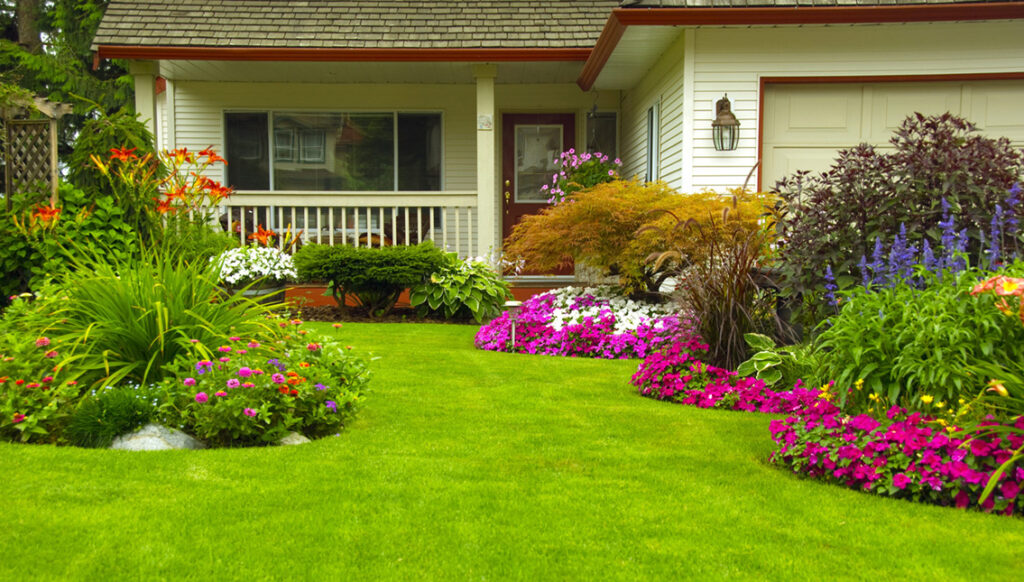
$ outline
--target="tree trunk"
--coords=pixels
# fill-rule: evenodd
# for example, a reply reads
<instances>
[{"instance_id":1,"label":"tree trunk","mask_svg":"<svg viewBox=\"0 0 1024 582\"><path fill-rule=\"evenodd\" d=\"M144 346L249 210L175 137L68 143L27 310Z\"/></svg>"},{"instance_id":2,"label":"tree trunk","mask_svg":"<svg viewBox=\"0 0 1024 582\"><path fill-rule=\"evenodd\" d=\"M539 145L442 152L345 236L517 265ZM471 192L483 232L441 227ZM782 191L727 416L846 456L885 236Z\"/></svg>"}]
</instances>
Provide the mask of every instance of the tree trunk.
<instances>
[{"instance_id":1,"label":"tree trunk","mask_svg":"<svg viewBox=\"0 0 1024 582\"><path fill-rule=\"evenodd\" d=\"M41 54L43 45L40 32L39 22L42 12L42 0L16 0L16 17L18 33L18 43L27 51L34 54Z\"/></svg>"}]
</instances>

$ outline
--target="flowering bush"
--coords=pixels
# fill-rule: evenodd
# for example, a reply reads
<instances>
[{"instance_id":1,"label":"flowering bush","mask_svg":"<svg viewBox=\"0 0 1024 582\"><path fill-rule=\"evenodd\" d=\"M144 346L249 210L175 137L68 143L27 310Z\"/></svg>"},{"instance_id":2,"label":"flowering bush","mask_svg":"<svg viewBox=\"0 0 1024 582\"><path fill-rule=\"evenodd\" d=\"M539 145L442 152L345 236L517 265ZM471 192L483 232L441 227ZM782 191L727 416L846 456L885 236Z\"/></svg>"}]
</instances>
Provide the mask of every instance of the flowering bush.
<instances>
[{"instance_id":1,"label":"flowering bush","mask_svg":"<svg viewBox=\"0 0 1024 582\"><path fill-rule=\"evenodd\" d=\"M274 284L296 278L296 271L291 256L275 248L255 245L231 249L210 260L218 265L221 282L233 287L242 287L261 279L266 279L268 284Z\"/></svg>"},{"instance_id":2,"label":"flowering bush","mask_svg":"<svg viewBox=\"0 0 1024 582\"><path fill-rule=\"evenodd\" d=\"M39 293L10 297L11 303L0 319L0 439L27 442L56 442L60 440L70 412L70 404L74 403L81 392L74 358L69 356L69 349L63 339L54 334L49 322L63 315L67 297L62 295L53 287L47 285Z\"/></svg>"},{"instance_id":3,"label":"flowering bush","mask_svg":"<svg viewBox=\"0 0 1024 582\"><path fill-rule=\"evenodd\" d=\"M1018 497L1024 478L1024 467L1012 466L996 477L995 494L980 502L985 485L998 467L1011 458L1015 450L1024 445L1024 436L1018 434L977 436L979 431L972 431L960 438L958 428L917 412L908 415L905 409L894 406L888 410L886 423L868 415L844 416L834 406L805 408L783 420L771 420L772 437L779 447L772 454L772 462L788 468L795 473L856 489L887 496L962 508L971 506L1007 514L1020 513ZM1024 416L1008 423L1018 429L1024 428ZM1000 425L992 420L981 423L981 429Z\"/></svg>"},{"instance_id":4,"label":"flowering bush","mask_svg":"<svg viewBox=\"0 0 1024 582\"><path fill-rule=\"evenodd\" d=\"M542 192L550 194L549 204L557 204L569 199L575 192L618 179L622 163L620 159L609 161L610 157L599 152L591 153L584 152L577 154L573 148L561 153L559 159L553 160L558 166L558 172L552 176L552 184L541 186Z\"/></svg>"},{"instance_id":5,"label":"flowering bush","mask_svg":"<svg viewBox=\"0 0 1024 582\"><path fill-rule=\"evenodd\" d=\"M169 426L176 426L213 446L239 446L274 443L292 430L312 438L337 433L352 416L369 378L366 361L333 342L310 341L302 330L295 330L279 342L269 345L235 336L227 344L211 348L199 342L193 343L193 349L172 368L173 376L162 383L165 394L159 415ZM296 320L287 325L300 326L301 322Z\"/></svg>"},{"instance_id":6,"label":"flowering bush","mask_svg":"<svg viewBox=\"0 0 1024 582\"><path fill-rule=\"evenodd\" d=\"M658 347L682 337L692 337L692 322L687 318L674 314L665 306L645 304L623 298L607 288L580 288L566 287L553 292L536 295L523 303L517 315L506 312L479 330L475 342L478 348L487 350L550 355L577 356L617 359L643 357ZM513 320L515 324L515 345L511 344Z\"/></svg>"}]
</instances>

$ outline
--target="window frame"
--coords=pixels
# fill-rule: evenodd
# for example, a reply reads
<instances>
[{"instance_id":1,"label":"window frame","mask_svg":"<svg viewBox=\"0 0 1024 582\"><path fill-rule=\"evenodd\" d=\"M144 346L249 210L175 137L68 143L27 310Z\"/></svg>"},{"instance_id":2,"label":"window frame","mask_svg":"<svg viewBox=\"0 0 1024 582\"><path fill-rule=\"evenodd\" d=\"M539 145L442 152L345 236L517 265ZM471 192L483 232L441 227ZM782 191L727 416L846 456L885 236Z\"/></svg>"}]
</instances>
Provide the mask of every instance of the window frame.
<instances>
[{"instance_id":1,"label":"window frame","mask_svg":"<svg viewBox=\"0 0 1024 582\"><path fill-rule=\"evenodd\" d=\"M242 113L263 114L267 116L267 127L270 152L268 162L268 190L239 190L239 192L265 193L270 192L288 192L292 190L278 190L274 188L275 180L275 165L276 149L274 121L275 114L325 114L334 115L357 114L391 114L393 118L393 188L389 190L314 190L308 191L320 194L345 194L362 195L376 193L398 193L421 192L420 190L399 190L399 163L398 148L399 144L398 127L399 114L437 115L439 119L440 134L439 138L440 174L440 186L438 190L422 191L434 193L446 191L447 186L446 177L446 111L438 109L391 109L387 110L365 109L287 108L278 109L258 108L226 108L221 110L221 144L228 144L227 125L224 121L226 115ZM293 139L293 149L301 149L300 138L296 135ZM301 152L296 152L291 161L301 160ZM225 158L229 154L225 149ZM288 160L278 160L284 162Z\"/></svg>"}]
</instances>

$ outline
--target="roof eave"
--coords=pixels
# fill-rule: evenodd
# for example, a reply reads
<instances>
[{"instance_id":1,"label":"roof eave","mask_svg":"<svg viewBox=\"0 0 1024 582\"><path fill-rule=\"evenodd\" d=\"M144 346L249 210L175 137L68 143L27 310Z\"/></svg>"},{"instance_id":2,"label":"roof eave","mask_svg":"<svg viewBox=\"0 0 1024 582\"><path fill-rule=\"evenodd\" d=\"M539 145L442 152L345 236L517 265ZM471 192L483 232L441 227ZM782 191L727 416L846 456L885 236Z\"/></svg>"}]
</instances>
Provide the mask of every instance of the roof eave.
<instances>
[{"instance_id":1,"label":"roof eave","mask_svg":"<svg viewBox=\"0 0 1024 582\"><path fill-rule=\"evenodd\" d=\"M335 62L520 62L587 61L591 52L591 48L297 48L237 47L190 47L109 45L101 44L96 46L96 57L103 59L158 60L272 61Z\"/></svg>"},{"instance_id":2,"label":"roof eave","mask_svg":"<svg viewBox=\"0 0 1024 582\"><path fill-rule=\"evenodd\" d=\"M990 3L863 6L857 5L841 6L736 7L724 8L614 8L577 81L578 86L586 92L593 86L629 26L730 26L824 24L874 24L885 23L963 21L1022 19L1024 15L1024 2L994 2Z\"/></svg>"}]
</instances>

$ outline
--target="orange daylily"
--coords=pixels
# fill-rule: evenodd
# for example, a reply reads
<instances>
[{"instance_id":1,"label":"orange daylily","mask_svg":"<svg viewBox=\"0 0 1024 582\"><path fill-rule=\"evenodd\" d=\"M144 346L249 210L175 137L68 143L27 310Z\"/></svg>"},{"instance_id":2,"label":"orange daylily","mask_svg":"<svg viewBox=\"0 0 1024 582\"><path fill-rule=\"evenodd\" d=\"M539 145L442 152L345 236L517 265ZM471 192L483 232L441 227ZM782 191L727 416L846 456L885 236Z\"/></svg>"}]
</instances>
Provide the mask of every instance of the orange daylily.
<instances>
[{"instance_id":1,"label":"orange daylily","mask_svg":"<svg viewBox=\"0 0 1024 582\"><path fill-rule=\"evenodd\" d=\"M50 205L50 206L41 205L36 207L33 213L33 218L44 224L49 224L51 221L54 222L58 219L61 212L61 208Z\"/></svg>"},{"instance_id":2,"label":"orange daylily","mask_svg":"<svg viewBox=\"0 0 1024 582\"><path fill-rule=\"evenodd\" d=\"M134 153L138 148L111 148L111 153L110 160L116 159L123 162L126 162L132 159L137 159L137 157Z\"/></svg>"},{"instance_id":3,"label":"orange daylily","mask_svg":"<svg viewBox=\"0 0 1024 582\"><path fill-rule=\"evenodd\" d=\"M207 163L212 164L218 162L223 162L227 165L227 161L223 158L216 154L212 145L207 148L199 152L199 155L207 157Z\"/></svg>"},{"instance_id":4,"label":"orange daylily","mask_svg":"<svg viewBox=\"0 0 1024 582\"><path fill-rule=\"evenodd\" d=\"M249 235L249 240L254 240L264 246L270 246L273 242L273 238L277 236L276 232L268 229L264 229L262 225L258 225L257 231L254 233Z\"/></svg>"}]
</instances>

